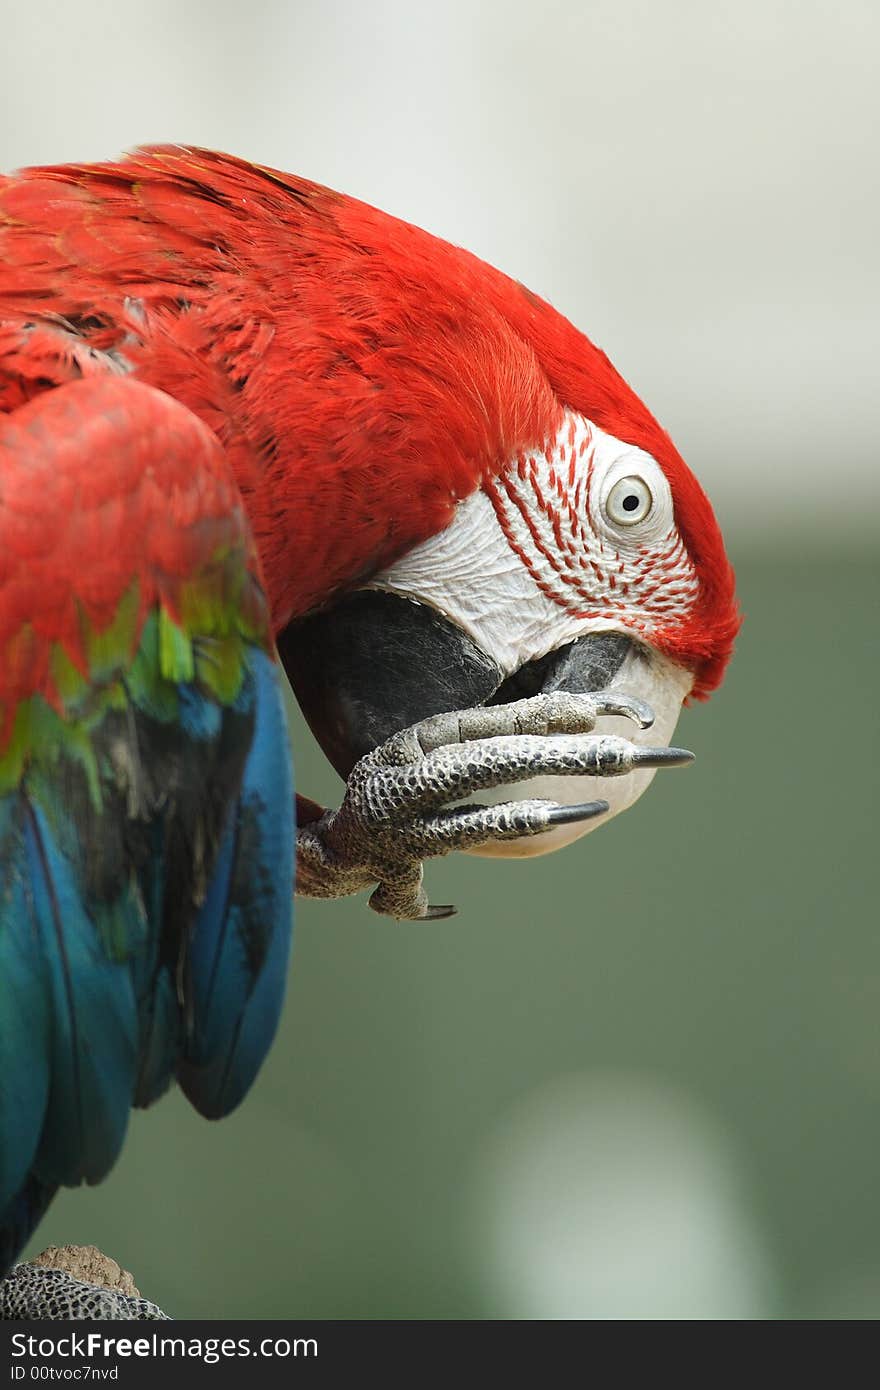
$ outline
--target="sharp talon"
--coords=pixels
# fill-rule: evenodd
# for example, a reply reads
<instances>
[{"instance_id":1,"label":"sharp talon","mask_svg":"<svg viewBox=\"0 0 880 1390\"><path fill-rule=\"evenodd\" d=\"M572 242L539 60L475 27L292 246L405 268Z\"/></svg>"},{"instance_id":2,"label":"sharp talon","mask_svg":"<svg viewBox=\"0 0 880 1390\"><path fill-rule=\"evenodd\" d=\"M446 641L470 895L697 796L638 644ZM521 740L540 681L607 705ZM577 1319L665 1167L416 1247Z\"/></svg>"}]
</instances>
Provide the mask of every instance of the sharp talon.
<instances>
[{"instance_id":1,"label":"sharp talon","mask_svg":"<svg viewBox=\"0 0 880 1390\"><path fill-rule=\"evenodd\" d=\"M635 765L651 767L680 766L686 765L694 761L695 755L688 750L672 747L665 748L636 748L633 753L632 760Z\"/></svg>"},{"instance_id":2,"label":"sharp talon","mask_svg":"<svg viewBox=\"0 0 880 1390\"><path fill-rule=\"evenodd\" d=\"M595 818L609 810L609 803L603 799L590 802L571 805L561 805L555 806L548 812L548 825L557 825L583 821Z\"/></svg>"},{"instance_id":3,"label":"sharp talon","mask_svg":"<svg viewBox=\"0 0 880 1390\"><path fill-rule=\"evenodd\" d=\"M655 719L654 712L646 703L639 701L638 705L633 701L639 724L642 729L650 728L653 724Z\"/></svg>"},{"instance_id":4,"label":"sharp talon","mask_svg":"<svg viewBox=\"0 0 880 1390\"><path fill-rule=\"evenodd\" d=\"M421 920L438 920L448 918L457 914L458 910L456 906L451 904L443 905L429 904L424 916Z\"/></svg>"},{"instance_id":5,"label":"sharp talon","mask_svg":"<svg viewBox=\"0 0 880 1390\"><path fill-rule=\"evenodd\" d=\"M651 727L655 719L654 712L646 702L636 698L628 697L619 701L613 698L609 697L606 708L602 711L603 715L611 715L618 714L633 720L643 729Z\"/></svg>"}]
</instances>

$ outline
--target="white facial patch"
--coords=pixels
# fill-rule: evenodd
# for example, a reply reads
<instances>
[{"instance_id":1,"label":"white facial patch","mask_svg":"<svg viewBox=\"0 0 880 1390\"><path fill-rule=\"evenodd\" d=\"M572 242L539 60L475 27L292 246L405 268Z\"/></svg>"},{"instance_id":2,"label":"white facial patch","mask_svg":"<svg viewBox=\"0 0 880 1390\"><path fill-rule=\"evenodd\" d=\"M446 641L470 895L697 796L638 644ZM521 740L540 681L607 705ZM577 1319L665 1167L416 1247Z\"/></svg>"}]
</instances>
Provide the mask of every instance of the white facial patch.
<instances>
[{"instance_id":1,"label":"white facial patch","mask_svg":"<svg viewBox=\"0 0 880 1390\"><path fill-rule=\"evenodd\" d=\"M390 591L430 605L463 629L509 675L522 665L592 631L625 630L650 642L653 631L681 611L683 616L696 596L697 578L674 523L672 500L666 476L652 457L569 412L552 446L543 451L521 452L504 470L459 504L452 523L374 579L369 587ZM635 521L630 523L626 508L634 504Z\"/></svg>"},{"instance_id":2,"label":"white facial patch","mask_svg":"<svg viewBox=\"0 0 880 1390\"><path fill-rule=\"evenodd\" d=\"M370 585L431 606L466 632L497 664L505 675L589 633L616 631L629 634L650 650L631 652L612 680L612 688L645 700L655 712L654 726L642 732L624 718L600 718L595 732L617 734L646 747L667 745L692 682L691 674L662 655L651 641L662 629L687 615L697 595L698 580L675 523L671 492L664 472L649 454L608 434L574 413L567 413L554 442L542 451L524 451L459 505L452 523L374 579ZM488 856L526 857L551 852L587 833L633 804L654 778L654 769L644 769L619 778L549 777L481 793L474 800L484 803L537 798L568 804L605 799L611 809L597 819L558 827L544 835L496 844L471 852Z\"/></svg>"}]
</instances>

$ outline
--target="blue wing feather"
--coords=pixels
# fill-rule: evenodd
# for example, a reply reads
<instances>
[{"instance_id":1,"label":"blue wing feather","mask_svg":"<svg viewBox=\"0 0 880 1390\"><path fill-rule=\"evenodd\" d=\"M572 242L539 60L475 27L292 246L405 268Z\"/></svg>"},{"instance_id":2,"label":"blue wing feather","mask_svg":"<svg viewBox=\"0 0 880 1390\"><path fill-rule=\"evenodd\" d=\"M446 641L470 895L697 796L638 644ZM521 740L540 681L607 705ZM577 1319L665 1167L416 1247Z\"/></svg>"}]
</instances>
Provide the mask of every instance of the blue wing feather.
<instances>
[{"instance_id":1,"label":"blue wing feather","mask_svg":"<svg viewBox=\"0 0 880 1390\"><path fill-rule=\"evenodd\" d=\"M43 987L43 966L39 941L33 928L28 877L20 869L24 847L14 799L6 796L0 803L0 855L3 865L2 896L0 900L0 978L3 988L3 1004L0 1022L0 1215L13 1202L34 1160L41 1136L49 1089L49 1061L51 1030L49 1003Z\"/></svg>"},{"instance_id":2,"label":"blue wing feather","mask_svg":"<svg viewBox=\"0 0 880 1390\"><path fill-rule=\"evenodd\" d=\"M293 835L290 820L293 792L289 758L278 758L279 742L285 739L285 719L276 666L267 656L258 654L253 664L254 733L238 800L228 820L211 884L195 925L187 958L193 1021L178 1074L182 1089L196 1108L210 1118L220 1117L238 1105L252 1083L274 1037L283 1000L291 938L293 903Z\"/></svg>"},{"instance_id":3,"label":"blue wing feather","mask_svg":"<svg viewBox=\"0 0 880 1390\"><path fill-rule=\"evenodd\" d=\"M137 1012L130 970L125 962L114 960L108 953L83 902L76 868L56 847L43 811L27 804L24 814L24 841L28 880L31 888L33 920L43 968L44 990L51 1011L50 1084L43 1130L34 1168L47 1184L96 1182L103 1178L117 1158L127 1127L137 1056Z\"/></svg>"}]
</instances>

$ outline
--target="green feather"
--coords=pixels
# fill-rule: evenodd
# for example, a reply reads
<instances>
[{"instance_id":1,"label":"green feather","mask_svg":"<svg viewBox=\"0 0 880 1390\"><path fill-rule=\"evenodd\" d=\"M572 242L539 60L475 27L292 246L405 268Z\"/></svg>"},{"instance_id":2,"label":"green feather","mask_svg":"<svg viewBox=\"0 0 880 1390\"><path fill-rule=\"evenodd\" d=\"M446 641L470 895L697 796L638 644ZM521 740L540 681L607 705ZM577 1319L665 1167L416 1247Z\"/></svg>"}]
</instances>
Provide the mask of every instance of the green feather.
<instances>
[{"instance_id":1,"label":"green feather","mask_svg":"<svg viewBox=\"0 0 880 1390\"><path fill-rule=\"evenodd\" d=\"M93 627L84 612L80 618L87 663L92 680L99 682L109 677L129 663L135 643L137 621L140 608L140 585L135 579L119 600L116 612L111 622L99 632Z\"/></svg>"},{"instance_id":2,"label":"green feather","mask_svg":"<svg viewBox=\"0 0 880 1390\"><path fill-rule=\"evenodd\" d=\"M194 663L191 640L187 633L173 620L167 610L163 607L159 611L159 663L162 676L171 682L191 682L194 677Z\"/></svg>"}]
</instances>

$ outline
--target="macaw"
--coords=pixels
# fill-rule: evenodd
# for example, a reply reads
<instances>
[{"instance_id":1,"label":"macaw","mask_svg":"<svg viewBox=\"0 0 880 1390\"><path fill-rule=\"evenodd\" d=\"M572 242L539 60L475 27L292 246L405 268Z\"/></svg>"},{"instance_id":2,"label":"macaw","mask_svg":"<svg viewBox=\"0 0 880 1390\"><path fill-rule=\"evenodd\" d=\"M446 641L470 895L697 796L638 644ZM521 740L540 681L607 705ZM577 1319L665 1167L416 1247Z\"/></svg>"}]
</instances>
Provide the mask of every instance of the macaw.
<instances>
[{"instance_id":1,"label":"macaw","mask_svg":"<svg viewBox=\"0 0 880 1390\"><path fill-rule=\"evenodd\" d=\"M519 855L555 849L633 803L657 768L690 759L668 743L684 700L706 698L723 677L739 622L731 567L709 501L667 435L599 349L542 299L468 253L362 203L295 176L201 149L144 148L118 162L31 169L0 180L0 961L0 1265L9 1265L58 1185L99 1180L119 1153L131 1104L148 1105L174 1078L204 1114L223 1115L245 1094L270 1044L281 1005L290 934L294 843L297 891L325 898L372 887L371 906L401 919L445 915L424 893L421 861L454 848ZM324 751L349 785L336 811L293 795L276 654Z\"/></svg>"}]
</instances>

